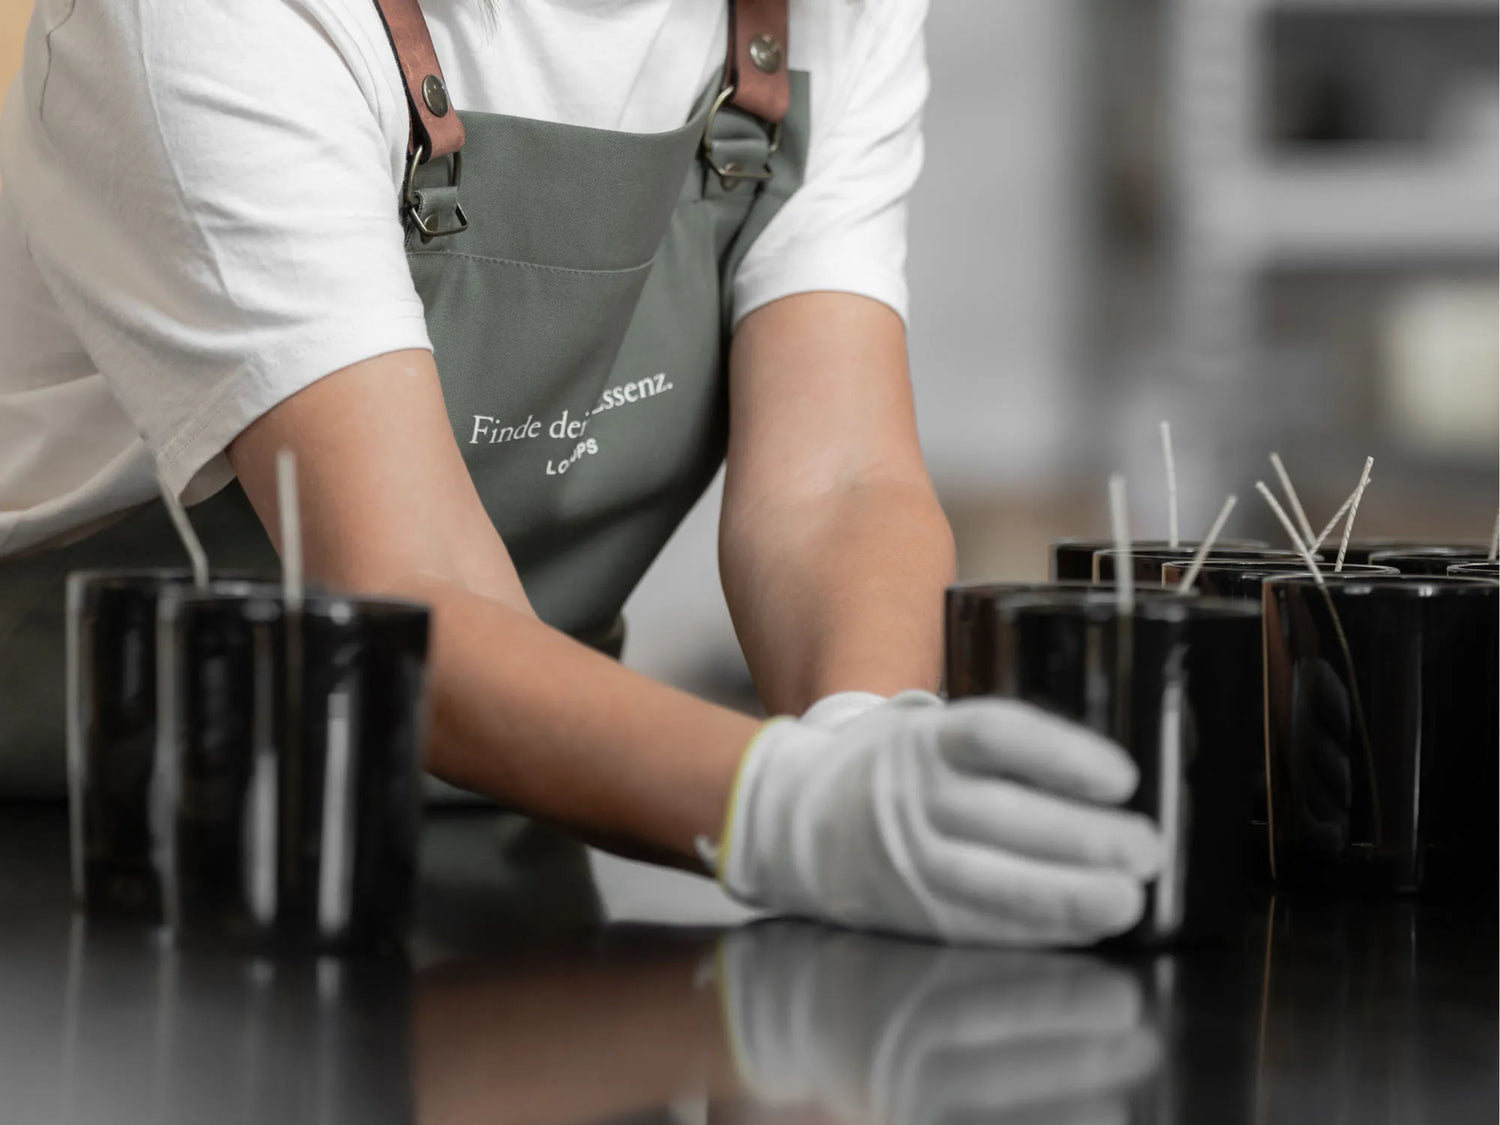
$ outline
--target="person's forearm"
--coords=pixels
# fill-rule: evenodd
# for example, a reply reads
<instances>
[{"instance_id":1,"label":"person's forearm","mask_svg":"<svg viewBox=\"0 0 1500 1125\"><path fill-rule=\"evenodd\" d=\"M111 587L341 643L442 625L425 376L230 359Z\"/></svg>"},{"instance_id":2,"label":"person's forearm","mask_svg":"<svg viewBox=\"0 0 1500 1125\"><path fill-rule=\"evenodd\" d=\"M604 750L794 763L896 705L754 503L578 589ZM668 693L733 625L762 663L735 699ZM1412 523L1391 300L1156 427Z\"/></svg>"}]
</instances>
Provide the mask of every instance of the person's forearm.
<instances>
[{"instance_id":1,"label":"person's forearm","mask_svg":"<svg viewBox=\"0 0 1500 1125\"><path fill-rule=\"evenodd\" d=\"M878 479L847 484L827 493L725 517L719 551L725 589L736 628L764 702L772 712L798 713L824 695L849 689L888 694L911 688L936 689L941 675L941 594L954 575L954 546L948 523L927 483Z\"/></svg>"},{"instance_id":2,"label":"person's forearm","mask_svg":"<svg viewBox=\"0 0 1500 1125\"><path fill-rule=\"evenodd\" d=\"M276 466L280 449L296 450L306 575L337 589L412 597L432 605L431 675L433 710L427 764L435 773L619 851L698 869L693 840L701 834L718 840L738 764L757 726L753 720L650 682L537 620L512 561L479 498L452 437L435 364L427 352L396 352L366 360L330 374L274 408L239 436L229 449L231 463L274 543L280 527Z\"/></svg>"},{"instance_id":3,"label":"person's forearm","mask_svg":"<svg viewBox=\"0 0 1500 1125\"><path fill-rule=\"evenodd\" d=\"M577 643L528 614L450 583L412 582L398 591L433 605L431 657L433 710L427 765L438 776L560 825L597 844L628 855L700 870L694 850L696 836L718 840L739 760L758 726L755 720L656 683Z\"/></svg>"}]
</instances>

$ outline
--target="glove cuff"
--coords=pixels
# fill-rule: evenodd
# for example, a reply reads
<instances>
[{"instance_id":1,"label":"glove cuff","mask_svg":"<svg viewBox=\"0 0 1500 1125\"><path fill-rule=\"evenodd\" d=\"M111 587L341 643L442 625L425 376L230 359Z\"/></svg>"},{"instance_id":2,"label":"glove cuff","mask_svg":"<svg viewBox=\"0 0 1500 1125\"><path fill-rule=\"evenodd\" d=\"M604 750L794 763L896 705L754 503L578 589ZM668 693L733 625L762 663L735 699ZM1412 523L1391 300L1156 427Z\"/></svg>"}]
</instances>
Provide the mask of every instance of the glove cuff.
<instances>
[{"instance_id":1,"label":"glove cuff","mask_svg":"<svg viewBox=\"0 0 1500 1125\"><path fill-rule=\"evenodd\" d=\"M744 817L745 795L755 785L755 776L761 768L761 757L755 752L773 728L794 722L789 717L779 716L765 722L747 744L739 762L726 806L723 825L716 843L703 836L696 837L695 844L698 854L717 880L729 890L734 890L729 881L728 865L738 833L737 829Z\"/></svg>"},{"instance_id":2,"label":"glove cuff","mask_svg":"<svg viewBox=\"0 0 1500 1125\"><path fill-rule=\"evenodd\" d=\"M886 697L875 693L859 691L843 691L826 696L812 704L802 715L800 721L805 724L821 730L834 731L851 719L888 701Z\"/></svg>"},{"instance_id":3,"label":"glove cuff","mask_svg":"<svg viewBox=\"0 0 1500 1125\"><path fill-rule=\"evenodd\" d=\"M810 766L819 759L819 750L834 739L828 732L811 728L797 720L784 717L767 722L746 747L733 788L716 857L715 873L723 888L744 903L761 906L770 905L762 898L766 863L776 864L772 854L784 841L787 829L783 818L792 805Z\"/></svg>"},{"instance_id":4,"label":"glove cuff","mask_svg":"<svg viewBox=\"0 0 1500 1125\"><path fill-rule=\"evenodd\" d=\"M902 709L912 709L942 705L943 701L938 695L924 689L906 689L889 698L875 693L860 691L848 691L835 693L818 700L803 713L800 720L803 724L823 731L834 732L852 720L880 706L890 706Z\"/></svg>"},{"instance_id":5,"label":"glove cuff","mask_svg":"<svg viewBox=\"0 0 1500 1125\"><path fill-rule=\"evenodd\" d=\"M908 689L900 692L890 698L888 702L892 706L907 709L917 709L936 706L940 707L944 705L942 697L930 691L923 689Z\"/></svg>"}]
</instances>

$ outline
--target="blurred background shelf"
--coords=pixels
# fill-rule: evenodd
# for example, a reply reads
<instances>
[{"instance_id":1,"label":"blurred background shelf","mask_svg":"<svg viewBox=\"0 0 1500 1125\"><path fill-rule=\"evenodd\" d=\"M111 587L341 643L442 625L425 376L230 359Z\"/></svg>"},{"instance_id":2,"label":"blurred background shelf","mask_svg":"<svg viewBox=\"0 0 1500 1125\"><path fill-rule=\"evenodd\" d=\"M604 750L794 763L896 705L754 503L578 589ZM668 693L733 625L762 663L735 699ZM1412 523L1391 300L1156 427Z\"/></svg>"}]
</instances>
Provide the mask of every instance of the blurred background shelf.
<instances>
[{"instance_id":1,"label":"blurred background shelf","mask_svg":"<svg viewBox=\"0 0 1500 1125\"><path fill-rule=\"evenodd\" d=\"M1168 174L1157 201L1171 385L1212 387L1212 405L1196 402L1195 425L1226 415L1240 420L1208 487L1217 492L1240 483L1234 467L1271 445L1309 468L1307 490L1342 496L1343 482L1322 484L1334 465L1357 465L1365 452L1376 454L1382 489L1371 492L1368 518L1395 524L1424 517L1411 496L1440 490L1447 518L1473 536L1494 506L1497 397L1496 246L1500 237L1497 133L1496 4L1454 0L1167 0L1156 7L1164 32L1159 100L1169 125L1163 150Z\"/></svg>"},{"instance_id":2,"label":"blurred background shelf","mask_svg":"<svg viewBox=\"0 0 1500 1125\"><path fill-rule=\"evenodd\" d=\"M1367 152L1358 155L1290 156L1249 172L1245 192L1254 202L1233 228L1223 231L1225 241L1241 243L1247 255L1280 267L1302 264L1366 264L1389 268L1409 261L1429 264L1442 259L1493 259L1500 234L1500 196L1496 190L1493 160L1458 160L1442 163Z\"/></svg>"},{"instance_id":3,"label":"blurred background shelf","mask_svg":"<svg viewBox=\"0 0 1500 1125\"><path fill-rule=\"evenodd\" d=\"M1398 12L1402 14L1435 16L1478 13L1491 15L1495 9L1494 0L1248 0L1251 7L1278 12L1332 12L1354 14L1369 12Z\"/></svg>"}]
</instances>

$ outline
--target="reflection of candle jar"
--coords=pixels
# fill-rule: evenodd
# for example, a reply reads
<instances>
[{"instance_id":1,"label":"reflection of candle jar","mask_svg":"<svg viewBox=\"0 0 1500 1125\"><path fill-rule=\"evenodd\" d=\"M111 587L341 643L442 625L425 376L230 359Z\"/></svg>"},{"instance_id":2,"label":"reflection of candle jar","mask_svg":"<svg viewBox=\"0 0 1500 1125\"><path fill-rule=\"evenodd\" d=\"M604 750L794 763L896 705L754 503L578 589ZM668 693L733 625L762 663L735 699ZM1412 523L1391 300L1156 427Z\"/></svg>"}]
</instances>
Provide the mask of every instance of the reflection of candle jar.
<instances>
[{"instance_id":1,"label":"reflection of candle jar","mask_svg":"<svg viewBox=\"0 0 1500 1125\"><path fill-rule=\"evenodd\" d=\"M209 952L176 949L169 954L173 1004L166 1055L169 1105L155 1121L168 1125L191 1125L223 1119L223 1106L234 1106L239 1120L250 1122L316 1121L319 1125L364 1125L369 1122L412 1122L412 980L408 965L400 958L231 957Z\"/></svg>"},{"instance_id":2,"label":"reflection of candle jar","mask_svg":"<svg viewBox=\"0 0 1500 1125\"><path fill-rule=\"evenodd\" d=\"M78 571L69 575L67 589L68 745L74 900L90 913L108 912L151 920L160 918L161 908L157 874L152 863L149 809L156 739L156 618L159 598L165 589L189 585L193 577L187 570Z\"/></svg>"},{"instance_id":3,"label":"reflection of candle jar","mask_svg":"<svg viewBox=\"0 0 1500 1125\"><path fill-rule=\"evenodd\" d=\"M1053 543L1050 548L1050 575L1054 580L1092 582L1094 571L1093 557L1096 551L1115 548L1113 539L1065 539ZM1185 550L1190 558L1200 545L1197 541L1180 540L1175 549L1167 540L1146 540L1133 543L1133 549L1142 551ZM1259 540L1249 539L1221 539L1215 541L1216 547L1227 550L1268 548L1269 544Z\"/></svg>"},{"instance_id":4,"label":"reflection of candle jar","mask_svg":"<svg viewBox=\"0 0 1500 1125\"><path fill-rule=\"evenodd\" d=\"M1268 780L1274 874L1278 884L1386 891L1413 891L1452 887L1495 887L1497 763L1496 616L1500 590L1494 583L1453 578L1327 577L1322 588L1309 577L1270 578L1264 585Z\"/></svg>"},{"instance_id":5,"label":"reflection of candle jar","mask_svg":"<svg viewBox=\"0 0 1500 1125\"><path fill-rule=\"evenodd\" d=\"M411 1120L411 976L402 959L253 958L171 948L155 930L106 925L76 917L69 942L63 1019L62 1068L57 1112L45 1118L75 1125L194 1125L225 1120L251 1122L315 1121L327 1125Z\"/></svg>"},{"instance_id":6,"label":"reflection of candle jar","mask_svg":"<svg viewBox=\"0 0 1500 1125\"><path fill-rule=\"evenodd\" d=\"M161 686L156 829L162 847L167 921L177 938L273 947L366 948L399 945L409 923L415 874L428 612L416 604L318 594L307 598L300 612L288 612L277 586L247 585L228 592L175 591L161 601L158 675Z\"/></svg>"},{"instance_id":7,"label":"reflection of candle jar","mask_svg":"<svg viewBox=\"0 0 1500 1125\"><path fill-rule=\"evenodd\" d=\"M1248 1025L1258 1027L1252 1121L1259 1122L1488 1122L1496 1119L1494 994L1496 979L1494 912L1490 904L1458 900L1428 901L1277 895L1270 900L1263 946L1259 1017Z\"/></svg>"},{"instance_id":8,"label":"reflection of candle jar","mask_svg":"<svg viewBox=\"0 0 1500 1125\"><path fill-rule=\"evenodd\" d=\"M1163 872L1149 889L1145 917L1127 941L1188 940L1219 935L1232 928L1244 901L1244 826L1248 813L1248 775L1257 755L1253 740L1259 649L1255 608L1207 598L1145 597L1130 616L1122 616L1108 591L1062 591L1004 599L996 609L993 664L996 694L1022 699L1084 724L1122 744L1140 769L1140 784L1127 806L1155 820L1163 834L1166 859Z\"/></svg>"}]
</instances>

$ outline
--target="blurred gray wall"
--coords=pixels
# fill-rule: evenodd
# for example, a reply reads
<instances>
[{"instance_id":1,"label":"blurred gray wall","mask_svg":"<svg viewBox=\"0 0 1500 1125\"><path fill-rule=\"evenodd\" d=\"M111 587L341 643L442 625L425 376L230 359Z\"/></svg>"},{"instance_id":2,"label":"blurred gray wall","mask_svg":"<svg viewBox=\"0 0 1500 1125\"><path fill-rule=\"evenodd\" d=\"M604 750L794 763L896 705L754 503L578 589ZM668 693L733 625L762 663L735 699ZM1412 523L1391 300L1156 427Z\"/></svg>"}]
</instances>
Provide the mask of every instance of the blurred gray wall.
<instances>
[{"instance_id":1,"label":"blurred gray wall","mask_svg":"<svg viewBox=\"0 0 1500 1125\"><path fill-rule=\"evenodd\" d=\"M910 278L913 296L910 346L923 444L930 468L941 489L991 487L1028 481L1067 460L1088 320L1086 278L1090 259L1086 151L1089 86L1083 68L1086 52L1082 4L1075 0L933 0L928 35L933 87L926 120L927 164L911 203Z\"/></svg>"}]
</instances>

